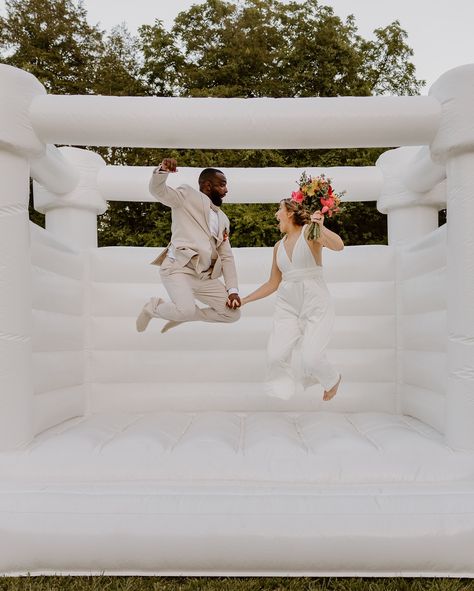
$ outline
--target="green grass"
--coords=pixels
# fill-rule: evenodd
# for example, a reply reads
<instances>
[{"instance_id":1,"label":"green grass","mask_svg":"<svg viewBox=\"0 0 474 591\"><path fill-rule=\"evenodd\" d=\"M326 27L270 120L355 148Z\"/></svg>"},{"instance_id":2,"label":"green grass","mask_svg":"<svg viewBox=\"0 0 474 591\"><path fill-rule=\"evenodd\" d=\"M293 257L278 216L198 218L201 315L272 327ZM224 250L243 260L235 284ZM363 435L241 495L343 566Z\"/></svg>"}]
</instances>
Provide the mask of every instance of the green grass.
<instances>
[{"instance_id":1,"label":"green grass","mask_svg":"<svg viewBox=\"0 0 474 591\"><path fill-rule=\"evenodd\" d=\"M474 579L453 579L443 578L439 579L419 578L298 578L254 577L250 578L170 577L121 577L96 576L92 577L36 577L0 578L0 591L474 591Z\"/></svg>"}]
</instances>

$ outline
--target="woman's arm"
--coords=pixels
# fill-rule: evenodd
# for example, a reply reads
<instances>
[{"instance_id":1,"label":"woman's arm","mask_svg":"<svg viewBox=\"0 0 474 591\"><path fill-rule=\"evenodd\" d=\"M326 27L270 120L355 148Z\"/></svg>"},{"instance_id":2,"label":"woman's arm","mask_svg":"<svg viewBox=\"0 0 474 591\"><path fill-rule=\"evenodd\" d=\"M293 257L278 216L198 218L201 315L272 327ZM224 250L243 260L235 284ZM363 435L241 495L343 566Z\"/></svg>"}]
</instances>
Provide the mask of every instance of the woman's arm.
<instances>
[{"instance_id":1,"label":"woman's arm","mask_svg":"<svg viewBox=\"0 0 474 591\"><path fill-rule=\"evenodd\" d=\"M321 230L321 234L318 241L321 245L335 251L342 251L344 247L344 243L340 236L336 233L323 226L322 226Z\"/></svg>"},{"instance_id":2,"label":"woman's arm","mask_svg":"<svg viewBox=\"0 0 474 591\"><path fill-rule=\"evenodd\" d=\"M343 241L338 234L330 230L324 226L324 215L319 211L318 211L311 215L311 221L317 223L320 228L320 236L315 242L323 246L335 251L342 251L344 247Z\"/></svg>"},{"instance_id":3,"label":"woman's arm","mask_svg":"<svg viewBox=\"0 0 474 591\"><path fill-rule=\"evenodd\" d=\"M277 266L276 257L278 248L280 241L274 246L272 267L269 280L247 296L242 299L242 305L267 297L277 290L282 278L281 272Z\"/></svg>"}]
</instances>

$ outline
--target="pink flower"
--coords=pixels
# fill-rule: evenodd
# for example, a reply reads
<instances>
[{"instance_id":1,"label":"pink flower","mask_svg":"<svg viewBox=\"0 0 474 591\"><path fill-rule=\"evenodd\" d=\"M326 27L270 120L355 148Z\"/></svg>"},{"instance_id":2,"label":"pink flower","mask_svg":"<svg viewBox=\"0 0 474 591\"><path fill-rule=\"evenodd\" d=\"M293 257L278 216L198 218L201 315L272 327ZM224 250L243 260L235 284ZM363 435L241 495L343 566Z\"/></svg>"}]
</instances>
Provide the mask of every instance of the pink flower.
<instances>
[{"instance_id":1,"label":"pink flower","mask_svg":"<svg viewBox=\"0 0 474 591\"><path fill-rule=\"evenodd\" d=\"M332 197L327 199L321 198L320 200L321 204L329 209L333 208L335 204L334 197L333 199Z\"/></svg>"},{"instance_id":2,"label":"pink flower","mask_svg":"<svg viewBox=\"0 0 474 591\"><path fill-rule=\"evenodd\" d=\"M324 214L329 211L329 207L326 205L322 208L321 212Z\"/></svg>"},{"instance_id":3,"label":"pink flower","mask_svg":"<svg viewBox=\"0 0 474 591\"><path fill-rule=\"evenodd\" d=\"M291 195L292 200L293 200L299 203L302 203L304 199L304 196L302 192L300 191L293 191Z\"/></svg>"}]
</instances>

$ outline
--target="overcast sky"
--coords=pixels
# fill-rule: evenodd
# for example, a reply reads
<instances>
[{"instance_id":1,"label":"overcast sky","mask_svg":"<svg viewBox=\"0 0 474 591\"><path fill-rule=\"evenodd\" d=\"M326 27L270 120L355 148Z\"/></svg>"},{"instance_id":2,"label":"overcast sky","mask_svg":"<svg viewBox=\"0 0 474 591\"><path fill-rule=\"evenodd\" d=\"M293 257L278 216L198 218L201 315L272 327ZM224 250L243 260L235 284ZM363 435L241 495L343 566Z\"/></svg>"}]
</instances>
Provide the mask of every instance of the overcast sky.
<instances>
[{"instance_id":1,"label":"overcast sky","mask_svg":"<svg viewBox=\"0 0 474 591\"><path fill-rule=\"evenodd\" d=\"M349 14L354 14L361 34L366 37L370 35L374 28L384 26L398 18L408 34L408 42L414 50L414 59L418 77L427 80L427 88L444 72L453 67L468 63L474 63L474 0L321 0L321 4L331 5L338 16L345 17ZM199 2L198 0L84 0L91 24L100 24L104 30L124 21L133 33L139 25L153 22L156 17L164 21L165 26L170 27L176 14ZM5 1L0 0L0 12L4 14Z\"/></svg>"}]
</instances>

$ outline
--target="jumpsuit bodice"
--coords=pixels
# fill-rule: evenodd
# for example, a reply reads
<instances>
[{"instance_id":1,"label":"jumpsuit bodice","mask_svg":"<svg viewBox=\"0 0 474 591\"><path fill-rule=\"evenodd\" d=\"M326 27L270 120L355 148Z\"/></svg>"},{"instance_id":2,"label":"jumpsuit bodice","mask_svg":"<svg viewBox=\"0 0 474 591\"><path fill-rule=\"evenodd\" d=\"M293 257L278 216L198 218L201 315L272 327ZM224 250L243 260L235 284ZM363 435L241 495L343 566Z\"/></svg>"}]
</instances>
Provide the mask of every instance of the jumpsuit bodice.
<instances>
[{"instance_id":1,"label":"jumpsuit bodice","mask_svg":"<svg viewBox=\"0 0 474 591\"><path fill-rule=\"evenodd\" d=\"M281 240L277 251L277 265L282 274L282 281L300 281L306 279L322 277L322 266L317 264L310 247L308 244L304 235L305 226L303 226L300 235L294 245L291 261L288 255L284 244L286 237Z\"/></svg>"}]
</instances>

